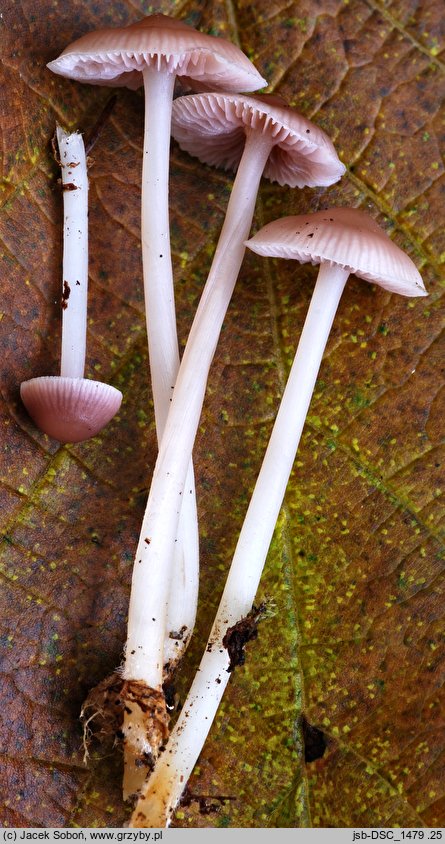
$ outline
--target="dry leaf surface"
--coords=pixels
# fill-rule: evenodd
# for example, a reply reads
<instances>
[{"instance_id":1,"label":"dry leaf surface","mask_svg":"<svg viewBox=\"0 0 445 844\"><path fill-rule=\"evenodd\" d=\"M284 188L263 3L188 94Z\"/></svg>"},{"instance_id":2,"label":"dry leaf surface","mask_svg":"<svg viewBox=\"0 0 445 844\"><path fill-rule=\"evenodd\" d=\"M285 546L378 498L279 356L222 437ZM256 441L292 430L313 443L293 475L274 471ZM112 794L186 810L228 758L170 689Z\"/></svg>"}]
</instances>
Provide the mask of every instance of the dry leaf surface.
<instances>
[{"instance_id":1,"label":"dry leaf surface","mask_svg":"<svg viewBox=\"0 0 445 844\"><path fill-rule=\"evenodd\" d=\"M2 527L1 564L2 826L121 826L129 815L120 798L120 754L102 757L98 750L84 768L78 714L87 690L120 663L133 555L156 451L147 365L140 258L139 215L143 104L140 94L120 89L115 109L95 149L90 174L90 299L87 373L121 388L125 397L120 414L96 440L64 448L35 430L19 401L19 382L35 375L57 373L60 335L61 198L49 145L56 119L69 128L89 129L110 92L54 77L44 66L75 38L95 27L129 23L152 11L162 11L238 43L277 91L330 134L349 173L334 188L298 192L263 183L254 227L286 214L346 203L369 211L421 268L430 298L406 301L351 278L335 321L258 598L272 596L276 613L249 647L245 666L236 671L190 785L192 794L225 797L218 812L203 815L196 800L178 811L174 825L247 827L445 825L444 582L444 420L443 271L445 257L444 196L444 24L442 0L326 0L231 2L57 2L21 0L4 4L1 19L1 305L0 338L2 378L0 471ZM202 545L201 605L197 631L177 684L182 698L198 661L217 603L313 288L315 269L246 257L213 367L195 455ZM185 342L222 221L231 183L225 174L199 165L172 145L172 235L181 343Z\"/></svg>"}]
</instances>

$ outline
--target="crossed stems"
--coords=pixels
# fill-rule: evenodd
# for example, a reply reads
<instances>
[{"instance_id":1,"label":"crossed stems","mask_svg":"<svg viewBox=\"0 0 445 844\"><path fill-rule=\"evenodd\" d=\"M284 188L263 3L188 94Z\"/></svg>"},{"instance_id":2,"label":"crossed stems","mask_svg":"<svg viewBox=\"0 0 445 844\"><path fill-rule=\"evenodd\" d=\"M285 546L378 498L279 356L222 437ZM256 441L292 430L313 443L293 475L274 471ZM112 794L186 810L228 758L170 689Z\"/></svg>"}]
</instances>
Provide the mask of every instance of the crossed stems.
<instances>
[{"instance_id":1,"label":"crossed stems","mask_svg":"<svg viewBox=\"0 0 445 844\"><path fill-rule=\"evenodd\" d=\"M162 437L179 366L179 359L170 246L168 198L170 136L171 132L171 114L175 74L165 69L147 67L143 72L145 96L145 119L142 182L142 251L147 330L151 376L158 442ZM195 622L199 575L199 562L198 531L193 468L190 460L187 472L187 488L192 491L183 502L179 524L175 529L174 544L170 551L174 576L171 580L171 591L168 601L168 617L160 633L164 642L162 657L156 650L156 669L162 669L162 664L168 666L170 671L180 658L190 637ZM143 526L141 536L143 543L145 535ZM180 638L168 634L180 633Z\"/></svg>"},{"instance_id":2,"label":"crossed stems","mask_svg":"<svg viewBox=\"0 0 445 844\"><path fill-rule=\"evenodd\" d=\"M165 749L141 793L130 822L130 827L164 827L168 825L204 744L230 677L228 654L223 642L226 631L249 613L254 600L297 450L330 329L349 273L339 267L322 264L297 350L263 462L239 538L223 594L206 648L196 675Z\"/></svg>"},{"instance_id":3,"label":"crossed stems","mask_svg":"<svg viewBox=\"0 0 445 844\"><path fill-rule=\"evenodd\" d=\"M230 199L225 220L212 265L191 330L177 378L155 468L135 560L129 610L128 631L123 678L138 678L154 689L160 689L162 682L162 658L173 550L182 501L192 496L192 488L185 480L202 409L208 373L245 250L244 242L250 229L259 182L273 142L270 138L249 133Z\"/></svg>"}]
</instances>

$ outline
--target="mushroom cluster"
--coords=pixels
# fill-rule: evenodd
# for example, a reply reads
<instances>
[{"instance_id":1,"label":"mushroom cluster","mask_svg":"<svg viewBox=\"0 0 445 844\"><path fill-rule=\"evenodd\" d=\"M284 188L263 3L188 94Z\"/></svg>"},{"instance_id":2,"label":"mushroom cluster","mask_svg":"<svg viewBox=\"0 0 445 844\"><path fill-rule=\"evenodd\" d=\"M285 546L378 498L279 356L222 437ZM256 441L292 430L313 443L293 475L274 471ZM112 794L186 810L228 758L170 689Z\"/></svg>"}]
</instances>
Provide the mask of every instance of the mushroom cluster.
<instances>
[{"instance_id":1,"label":"mushroom cluster","mask_svg":"<svg viewBox=\"0 0 445 844\"><path fill-rule=\"evenodd\" d=\"M123 667L91 692L83 711L89 723L97 717L108 720L107 703L120 704L116 730L124 746L124 797L137 797L130 827L167 827L208 733L232 669L227 646L227 631L250 614L296 453L326 343L340 297L350 273L404 296L427 295L415 265L367 214L353 209L329 208L308 216L289 217L269 224L249 239L261 176L293 188L330 186L346 172L325 132L274 95L237 93L257 91L267 83L234 44L199 32L177 20L156 14L122 29L108 29L82 36L49 65L54 72L83 82L133 88L144 86L145 100L141 229L144 285L151 378L159 449L135 557ZM319 276L271 437L240 535L218 612L198 671L176 725L168 737L168 717L163 688L191 636L196 609L198 577L198 538L192 452L205 394L208 375L246 247L260 254L320 264ZM178 350L169 232L168 179L170 132L183 149L206 163L237 171L221 234L181 362ZM23 399L39 425L62 441L74 441L74 434L43 424L30 403L30 387L22 385ZM172 100L177 75L196 93ZM82 379L83 357L71 377ZM173 644L167 632L171 629L183 632Z\"/></svg>"}]
</instances>

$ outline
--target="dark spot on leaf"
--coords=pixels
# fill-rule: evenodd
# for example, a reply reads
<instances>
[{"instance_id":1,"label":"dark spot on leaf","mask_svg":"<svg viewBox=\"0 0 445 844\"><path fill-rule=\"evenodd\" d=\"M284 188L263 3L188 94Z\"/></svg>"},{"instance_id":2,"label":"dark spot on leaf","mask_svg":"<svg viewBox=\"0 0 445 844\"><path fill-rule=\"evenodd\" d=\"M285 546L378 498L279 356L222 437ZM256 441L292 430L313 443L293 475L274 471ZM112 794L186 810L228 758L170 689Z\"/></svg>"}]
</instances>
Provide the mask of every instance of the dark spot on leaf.
<instances>
[{"instance_id":1,"label":"dark spot on leaf","mask_svg":"<svg viewBox=\"0 0 445 844\"><path fill-rule=\"evenodd\" d=\"M308 722L304 715L301 718L301 724L304 747L305 762L310 763L323 757L327 746L327 743L323 732L319 729Z\"/></svg>"}]
</instances>

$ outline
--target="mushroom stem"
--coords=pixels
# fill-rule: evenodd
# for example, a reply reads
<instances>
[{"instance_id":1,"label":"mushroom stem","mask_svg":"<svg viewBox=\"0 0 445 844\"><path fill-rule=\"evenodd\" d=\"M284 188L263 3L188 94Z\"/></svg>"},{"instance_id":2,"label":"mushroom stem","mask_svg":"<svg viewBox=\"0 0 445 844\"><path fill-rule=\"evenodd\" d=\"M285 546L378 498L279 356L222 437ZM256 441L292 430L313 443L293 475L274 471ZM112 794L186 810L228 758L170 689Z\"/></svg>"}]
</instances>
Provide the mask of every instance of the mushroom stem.
<instances>
[{"instance_id":1,"label":"mushroom stem","mask_svg":"<svg viewBox=\"0 0 445 844\"><path fill-rule=\"evenodd\" d=\"M246 616L252 607L296 453L329 333L349 272L339 267L322 264L300 340L263 462L239 538L223 594L200 666L165 749L140 796L129 827L167 827L201 751L230 677L228 653L222 642L227 629Z\"/></svg>"},{"instance_id":2,"label":"mushroom stem","mask_svg":"<svg viewBox=\"0 0 445 844\"><path fill-rule=\"evenodd\" d=\"M142 217L141 222L143 270L148 344L156 426L159 441L162 436L179 365L179 361L169 227L168 190L172 100L176 74L160 68L147 67L143 72L145 97L145 119L142 182ZM190 462L187 478L187 488L192 491L184 503L173 552L175 557L172 593L169 599L168 624L170 632L179 632L184 629L182 640L165 638L164 664L171 666L178 662L189 640L195 621L199 579L197 514L193 468Z\"/></svg>"},{"instance_id":3,"label":"mushroom stem","mask_svg":"<svg viewBox=\"0 0 445 844\"><path fill-rule=\"evenodd\" d=\"M86 156L82 135L77 132L70 134L57 125L56 135L59 150L63 196L64 228L63 230L62 323L61 359L60 375L64 377L83 378L85 365L86 345L88 282L88 184Z\"/></svg>"},{"instance_id":4,"label":"mushroom stem","mask_svg":"<svg viewBox=\"0 0 445 844\"><path fill-rule=\"evenodd\" d=\"M192 326L178 375L152 481L134 564L128 620L128 630L123 677L141 679L151 688L159 688L162 682L162 654L172 557L182 500L191 497L191 487L184 486L203 403L208 373L245 250L244 242L249 232L260 178L271 147L271 140L252 136L248 140L233 188L225 220L208 279Z\"/></svg>"},{"instance_id":5,"label":"mushroom stem","mask_svg":"<svg viewBox=\"0 0 445 844\"><path fill-rule=\"evenodd\" d=\"M169 160L172 103L175 74L159 71L150 67L143 70L145 97L145 120L142 177L142 194L141 225L143 270L147 328L151 376L154 400L157 431L163 431L179 364L172 267L171 263L168 202Z\"/></svg>"},{"instance_id":6,"label":"mushroom stem","mask_svg":"<svg viewBox=\"0 0 445 844\"><path fill-rule=\"evenodd\" d=\"M167 609L167 625L164 640L164 674L166 680L171 677L179 663L188 645L195 626L197 607L199 583L199 539L197 525L196 498L194 494L193 474L189 467L186 483L186 489L192 489L192 494L187 495L182 506L174 552L173 571ZM188 485L191 477L192 485Z\"/></svg>"}]
</instances>

